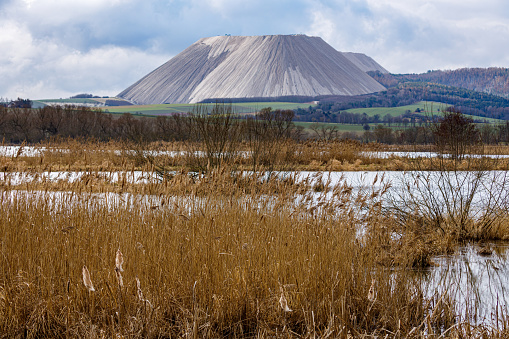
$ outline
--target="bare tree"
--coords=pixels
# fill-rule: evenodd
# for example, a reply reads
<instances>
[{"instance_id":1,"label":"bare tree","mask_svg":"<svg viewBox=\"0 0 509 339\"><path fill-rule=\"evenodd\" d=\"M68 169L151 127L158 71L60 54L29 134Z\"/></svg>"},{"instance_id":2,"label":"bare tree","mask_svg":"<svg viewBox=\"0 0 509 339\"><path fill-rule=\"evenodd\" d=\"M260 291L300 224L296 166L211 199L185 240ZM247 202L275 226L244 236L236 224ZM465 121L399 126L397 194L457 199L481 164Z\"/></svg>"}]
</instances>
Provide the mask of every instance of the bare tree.
<instances>
[{"instance_id":1,"label":"bare tree","mask_svg":"<svg viewBox=\"0 0 509 339\"><path fill-rule=\"evenodd\" d=\"M471 120L457 111L450 110L444 113L444 118L431 125L435 138L435 145L440 153L437 157L431 151L428 156L418 158L413 161L414 169L401 174L401 179L393 191L393 197L390 208L406 223L411 220L422 229L438 229L444 234L452 234L461 240L491 238L494 225L502 222L508 207L509 177L507 171L495 171L499 159L487 157L483 152L482 144Z\"/></svg>"},{"instance_id":2,"label":"bare tree","mask_svg":"<svg viewBox=\"0 0 509 339\"><path fill-rule=\"evenodd\" d=\"M245 130L244 137L249 149L253 172L262 168L270 172L277 168L281 170L287 169L291 162L289 158L295 156L295 151L293 143L289 142L292 137L296 137L297 133L293 123L293 111L283 111L279 110L273 111L270 107L260 111L255 117L248 117L245 122Z\"/></svg>"},{"instance_id":3,"label":"bare tree","mask_svg":"<svg viewBox=\"0 0 509 339\"><path fill-rule=\"evenodd\" d=\"M468 153L473 150L473 148L480 145L480 135L475 126L472 119L464 116L461 112L453 108L449 108L443 112L443 116L438 123L433 124L432 127L435 140L435 144L438 152L448 155L457 161L461 161L466 153Z\"/></svg>"},{"instance_id":4,"label":"bare tree","mask_svg":"<svg viewBox=\"0 0 509 339\"><path fill-rule=\"evenodd\" d=\"M32 140L32 137L34 133L33 122L34 121L32 111L30 108L11 107L9 110L9 114L10 118L9 121L12 129L15 135L20 141L24 140L28 141Z\"/></svg>"},{"instance_id":5,"label":"bare tree","mask_svg":"<svg viewBox=\"0 0 509 339\"><path fill-rule=\"evenodd\" d=\"M36 109L35 119L35 123L36 127L40 132L43 137L46 138L60 134L61 130L60 129L64 120L64 116L62 108L59 106L46 106L37 110Z\"/></svg>"},{"instance_id":6,"label":"bare tree","mask_svg":"<svg viewBox=\"0 0 509 339\"><path fill-rule=\"evenodd\" d=\"M340 137L340 133L336 125L330 124L331 125L326 125L317 123L313 123L310 127L314 134L316 139L321 140L327 141L338 140Z\"/></svg>"},{"instance_id":7,"label":"bare tree","mask_svg":"<svg viewBox=\"0 0 509 339\"><path fill-rule=\"evenodd\" d=\"M200 171L204 171L209 167L216 167L222 165L234 165L235 161L239 156L239 149L243 126L239 122L231 104L217 103L211 108L207 105L196 105L194 110L189 116L188 123L188 127L191 139L187 141L187 148L188 162L192 168ZM200 149L203 145L204 149Z\"/></svg>"},{"instance_id":8,"label":"bare tree","mask_svg":"<svg viewBox=\"0 0 509 339\"><path fill-rule=\"evenodd\" d=\"M8 127L9 113L7 107L3 105L0 105L0 137L2 138L6 136L8 132L7 125Z\"/></svg>"}]
</instances>

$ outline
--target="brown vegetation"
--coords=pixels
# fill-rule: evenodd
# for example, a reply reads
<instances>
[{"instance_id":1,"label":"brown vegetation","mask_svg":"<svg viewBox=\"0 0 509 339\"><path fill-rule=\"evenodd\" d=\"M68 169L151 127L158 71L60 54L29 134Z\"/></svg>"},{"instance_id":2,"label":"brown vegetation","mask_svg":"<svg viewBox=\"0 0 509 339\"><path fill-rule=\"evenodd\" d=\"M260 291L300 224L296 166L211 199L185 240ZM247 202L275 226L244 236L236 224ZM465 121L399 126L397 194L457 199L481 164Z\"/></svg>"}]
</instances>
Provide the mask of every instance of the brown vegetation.
<instances>
[{"instance_id":1,"label":"brown vegetation","mask_svg":"<svg viewBox=\"0 0 509 339\"><path fill-rule=\"evenodd\" d=\"M268 111L266 116L249 119L244 127L233 123L224 112L194 115L200 142L179 141L166 143L81 141L74 139L40 143L42 153L33 157L23 156L23 148L12 157L1 157L0 206L0 337L62 338L67 337L316 337L506 337L509 333L505 313L495 315L499 325L472 323L463 314L475 314L476 308L458 309L453 295L428 293L423 287L423 276L418 271L433 265L433 255L454 251L460 241L508 239L506 196L496 194L506 191L507 179L489 176L490 170L507 166L505 161L471 157L408 159L401 158L379 159L365 153L383 148L376 144L364 145L352 140L292 140L287 116ZM368 169L383 168L414 169L412 176L406 176L408 190L398 198L390 194L391 184L379 177L360 190L341 182L333 185L324 172L298 179L295 172L277 173L282 169ZM487 188L490 193L485 210L473 209L471 194ZM57 171L86 171L77 179L48 180L47 173ZM441 205L443 196L432 194L430 183L439 178L450 199ZM473 174L464 178L465 191L454 189L464 168ZM143 177L158 179L133 182L134 170L143 170ZM34 178L15 184L16 171ZM237 129L248 126L247 139L240 138ZM425 170L432 168L432 177L425 178Z\"/></svg>"},{"instance_id":2,"label":"brown vegetation","mask_svg":"<svg viewBox=\"0 0 509 339\"><path fill-rule=\"evenodd\" d=\"M319 189L311 190L320 177L299 183L291 178L262 183L259 176L233 176L229 170L219 168L198 179L183 173L153 186L153 195L112 196L87 194L91 181L82 180L66 193L56 195L50 191L43 191L38 198L29 183L23 191L3 190L0 211L0 232L2 240L2 259L0 263L0 331L6 337L111 337L117 335L135 337L276 337L319 336L340 337L368 335L421 337L432 334L465 335L470 331L502 336L502 332L457 323L453 301L442 295L425 297L417 275L410 274L405 267L423 266L423 260L429 257L426 239L414 229L411 233L400 227L391 214L382 213L382 204L387 188L357 192L343 183L333 186L323 183ZM125 191L142 192L141 185L125 183ZM402 231L403 237L396 239L391 235Z\"/></svg>"}]
</instances>

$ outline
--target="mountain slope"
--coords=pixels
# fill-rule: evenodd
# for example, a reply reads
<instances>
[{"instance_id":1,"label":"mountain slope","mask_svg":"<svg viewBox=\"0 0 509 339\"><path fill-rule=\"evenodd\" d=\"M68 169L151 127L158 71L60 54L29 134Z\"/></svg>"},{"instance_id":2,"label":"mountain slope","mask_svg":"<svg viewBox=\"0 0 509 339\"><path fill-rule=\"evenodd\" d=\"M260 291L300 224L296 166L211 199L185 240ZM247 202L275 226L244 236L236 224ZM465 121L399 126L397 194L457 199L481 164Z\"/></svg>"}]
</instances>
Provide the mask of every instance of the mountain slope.
<instances>
[{"instance_id":1,"label":"mountain slope","mask_svg":"<svg viewBox=\"0 0 509 339\"><path fill-rule=\"evenodd\" d=\"M386 89L320 38L301 35L271 35L269 36L221 36L201 39L167 62L122 92L117 96L139 104L180 103L193 103L212 98L267 98L285 96L358 95L381 91Z\"/></svg>"},{"instance_id":2,"label":"mountain slope","mask_svg":"<svg viewBox=\"0 0 509 339\"><path fill-rule=\"evenodd\" d=\"M373 71L377 71L383 74L388 74L389 72L383 67L370 57L362 53L346 52L341 53L349 60L362 70L365 72Z\"/></svg>"}]
</instances>

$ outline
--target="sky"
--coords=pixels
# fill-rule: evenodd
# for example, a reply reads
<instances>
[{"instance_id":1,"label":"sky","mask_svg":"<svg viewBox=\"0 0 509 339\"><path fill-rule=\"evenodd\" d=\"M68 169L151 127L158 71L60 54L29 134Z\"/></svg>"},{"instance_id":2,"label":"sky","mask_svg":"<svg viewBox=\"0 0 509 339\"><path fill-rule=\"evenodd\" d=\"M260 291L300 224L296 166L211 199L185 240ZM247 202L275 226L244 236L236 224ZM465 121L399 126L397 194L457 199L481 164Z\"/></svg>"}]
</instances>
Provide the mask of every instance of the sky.
<instances>
[{"instance_id":1,"label":"sky","mask_svg":"<svg viewBox=\"0 0 509 339\"><path fill-rule=\"evenodd\" d=\"M361 52L370 56L392 73L419 73L437 69L455 69L465 67L509 67L509 1L503 0L241 0L0 0L0 97L14 99L18 97L31 99L64 98L83 92L101 96L114 96L201 38L226 34L241 35L303 34L320 37L339 51Z\"/></svg>"}]
</instances>

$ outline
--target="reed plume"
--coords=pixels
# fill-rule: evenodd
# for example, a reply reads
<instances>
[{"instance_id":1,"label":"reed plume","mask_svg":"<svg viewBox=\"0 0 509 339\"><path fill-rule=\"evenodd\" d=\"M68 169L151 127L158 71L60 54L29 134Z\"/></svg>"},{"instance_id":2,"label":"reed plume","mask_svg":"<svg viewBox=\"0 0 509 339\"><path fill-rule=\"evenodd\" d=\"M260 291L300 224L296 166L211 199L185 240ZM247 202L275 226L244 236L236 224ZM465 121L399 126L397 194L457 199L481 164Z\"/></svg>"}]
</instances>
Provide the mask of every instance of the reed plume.
<instances>
[{"instance_id":1,"label":"reed plume","mask_svg":"<svg viewBox=\"0 0 509 339\"><path fill-rule=\"evenodd\" d=\"M116 253L115 263L116 269L117 271L122 272L123 272L123 270L122 265L124 261L123 256L119 248Z\"/></svg>"},{"instance_id":2,"label":"reed plume","mask_svg":"<svg viewBox=\"0 0 509 339\"><path fill-rule=\"evenodd\" d=\"M115 270L115 271L118 283L121 288L123 288L124 287L122 275L121 276L120 269L119 271L116 267Z\"/></svg>"},{"instance_id":3,"label":"reed plume","mask_svg":"<svg viewBox=\"0 0 509 339\"><path fill-rule=\"evenodd\" d=\"M374 301L376 296L375 287L375 279L372 279L372 282L370 288L368 292L368 296L367 297L370 302L372 302Z\"/></svg>"},{"instance_id":4,"label":"reed plume","mask_svg":"<svg viewBox=\"0 0 509 339\"><path fill-rule=\"evenodd\" d=\"M136 278L137 294L138 297L140 301L145 301L141 288L141 284L137 276Z\"/></svg>"},{"instance_id":5,"label":"reed plume","mask_svg":"<svg viewBox=\"0 0 509 339\"><path fill-rule=\"evenodd\" d=\"M288 306L287 300L284 294L284 291L282 287L280 288L281 292L281 296L279 300L280 305L282 309L286 312L292 312L292 311Z\"/></svg>"},{"instance_id":6,"label":"reed plume","mask_svg":"<svg viewBox=\"0 0 509 339\"><path fill-rule=\"evenodd\" d=\"M141 301L147 305L152 308L152 305L149 300L144 298L143 293L141 289L141 284L137 276L136 278L137 294L140 301Z\"/></svg>"},{"instance_id":7,"label":"reed plume","mask_svg":"<svg viewBox=\"0 0 509 339\"><path fill-rule=\"evenodd\" d=\"M90 277L90 274L86 266L84 264L82 271L83 279L83 283L90 293L91 292L95 291L93 284Z\"/></svg>"}]
</instances>

